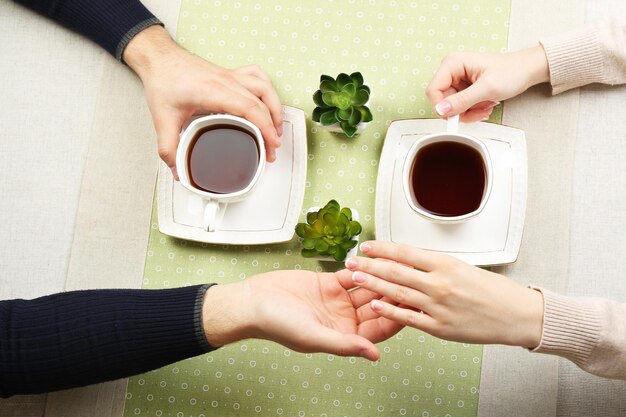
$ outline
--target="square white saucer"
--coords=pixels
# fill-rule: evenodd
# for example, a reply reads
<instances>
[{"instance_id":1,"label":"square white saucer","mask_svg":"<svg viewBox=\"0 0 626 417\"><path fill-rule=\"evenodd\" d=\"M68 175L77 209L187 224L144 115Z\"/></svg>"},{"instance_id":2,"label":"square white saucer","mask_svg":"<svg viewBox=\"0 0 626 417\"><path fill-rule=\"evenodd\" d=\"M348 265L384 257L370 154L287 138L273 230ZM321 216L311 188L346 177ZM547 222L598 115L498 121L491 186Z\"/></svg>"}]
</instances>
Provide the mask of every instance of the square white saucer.
<instances>
[{"instance_id":1,"label":"square white saucer","mask_svg":"<svg viewBox=\"0 0 626 417\"><path fill-rule=\"evenodd\" d=\"M244 201L229 204L224 208L219 230L212 232L205 231L202 226L202 211L198 209L199 199L174 179L169 169L163 162L159 168L157 191L158 219L159 229L162 233L183 239L209 243L226 244L264 244L288 241L293 237L301 211L303 202L307 168L307 147L305 115L301 109L284 106L285 113L281 146L277 151L276 162L267 164L264 172L252 194Z\"/></svg>"},{"instance_id":2,"label":"square white saucer","mask_svg":"<svg viewBox=\"0 0 626 417\"><path fill-rule=\"evenodd\" d=\"M439 119L396 120L389 126L380 158L376 192L375 221L377 239L406 244L429 250L446 253L471 264L483 266L503 264L515 262L519 253L525 217L527 190L527 159L525 133L519 129L488 123L460 124L459 131L480 139L487 147L491 158L493 171L493 183L488 202L478 215L462 223L446 225L434 223L424 218L411 209L404 194L402 184L402 171L405 158L412 144L421 137L433 133L446 131L446 122Z\"/></svg>"}]
</instances>

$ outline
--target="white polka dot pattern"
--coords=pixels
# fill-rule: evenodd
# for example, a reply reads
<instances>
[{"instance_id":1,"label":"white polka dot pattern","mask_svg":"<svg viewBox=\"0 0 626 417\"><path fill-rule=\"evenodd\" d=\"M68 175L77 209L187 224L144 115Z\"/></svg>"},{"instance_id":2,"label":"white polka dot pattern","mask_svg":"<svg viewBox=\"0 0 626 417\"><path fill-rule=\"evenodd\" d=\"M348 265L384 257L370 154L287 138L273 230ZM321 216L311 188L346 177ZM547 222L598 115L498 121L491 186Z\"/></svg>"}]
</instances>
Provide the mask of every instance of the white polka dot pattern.
<instances>
[{"instance_id":1,"label":"white polka dot pattern","mask_svg":"<svg viewBox=\"0 0 626 417\"><path fill-rule=\"evenodd\" d=\"M386 129L392 119L434 117L423 91L446 52L467 50L497 52L505 50L510 1L478 0L427 1L361 0L271 1L183 0L177 40L182 46L215 63L231 68L256 63L269 74L284 104L304 108L309 116L314 106L312 95L317 88L320 74L360 71L373 92L369 104L375 119L362 134L351 139L330 133L308 120L308 170L304 208L322 205L332 198L359 211L364 230L360 241L374 238L374 206L377 165ZM321 354L299 354L267 341L246 341L130 379L124 416L307 416L476 416L482 352L482 347L442 341L408 328L380 346L383 355L379 362ZM200 244L178 240L160 234L153 222L147 255L144 288L165 288L207 282L233 282L257 273L279 269L336 270L339 266L301 258L297 238L288 243L269 246L238 246Z\"/></svg>"}]
</instances>

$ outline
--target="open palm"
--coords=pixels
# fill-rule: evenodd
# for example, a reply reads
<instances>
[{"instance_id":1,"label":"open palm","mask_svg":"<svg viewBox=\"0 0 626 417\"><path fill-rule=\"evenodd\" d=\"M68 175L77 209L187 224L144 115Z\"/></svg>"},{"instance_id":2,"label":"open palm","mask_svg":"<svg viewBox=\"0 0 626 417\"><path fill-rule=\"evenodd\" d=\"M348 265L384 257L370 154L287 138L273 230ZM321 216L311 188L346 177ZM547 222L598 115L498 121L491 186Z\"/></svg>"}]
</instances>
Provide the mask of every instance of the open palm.
<instances>
[{"instance_id":1,"label":"open palm","mask_svg":"<svg viewBox=\"0 0 626 417\"><path fill-rule=\"evenodd\" d=\"M255 328L251 337L272 340L300 352L326 352L344 356L361 356L371 360L378 360L379 352L374 343L387 339L401 329L402 325L383 318L371 311L368 301L381 297L364 289L354 289L350 271L344 270L334 273L316 273L308 271L277 271L254 276L244 281L251 299L250 312L254 315Z\"/></svg>"}]
</instances>

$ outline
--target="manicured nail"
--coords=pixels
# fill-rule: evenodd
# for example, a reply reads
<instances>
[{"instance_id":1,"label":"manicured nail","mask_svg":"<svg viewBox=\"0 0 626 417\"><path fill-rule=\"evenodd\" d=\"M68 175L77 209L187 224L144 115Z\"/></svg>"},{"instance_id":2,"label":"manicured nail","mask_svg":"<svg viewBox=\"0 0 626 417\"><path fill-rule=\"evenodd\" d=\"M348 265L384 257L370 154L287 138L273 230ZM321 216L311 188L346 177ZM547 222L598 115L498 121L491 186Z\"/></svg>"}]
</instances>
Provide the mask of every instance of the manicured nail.
<instances>
[{"instance_id":1,"label":"manicured nail","mask_svg":"<svg viewBox=\"0 0 626 417\"><path fill-rule=\"evenodd\" d=\"M371 308L375 311L381 311L383 307L383 305L380 301L376 300L372 300L371 303Z\"/></svg>"},{"instance_id":2,"label":"manicured nail","mask_svg":"<svg viewBox=\"0 0 626 417\"><path fill-rule=\"evenodd\" d=\"M345 261L345 265L348 269L352 269L356 267L357 265L357 261L352 256Z\"/></svg>"},{"instance_id":3,"label":"manicured nail","mask_svg":"<svg viewBox=\"0 0 626 417\"><path fill-rule=\"evenodd\" d=\"M360 249L362 252L367 254L372 248L370 243L369 242L365 242L360 245Z\"/></svg>"},{"instance_id":4,"label":"manicured nail","mask_svg":"<svg viewBox=\"0 0 626 417\"><path fill-rule=\"evenodd\" d=\"M355 272L352 274L352 278L353 282L360 284L364 283L366 280L366 278L364 274L359 272Z\"/></svg>"},{"instance_id":5,"label":"manicured nail","mask_svg":"<svg viewBox=\"0 0 626 417\"><path fill-rule=\"evenodd\" d=\"M452 108L451 104L449 102L445 101L440 101L435 107L436 112L441 116L444 116L448 114Z\"/></svg>"}]
</instances>

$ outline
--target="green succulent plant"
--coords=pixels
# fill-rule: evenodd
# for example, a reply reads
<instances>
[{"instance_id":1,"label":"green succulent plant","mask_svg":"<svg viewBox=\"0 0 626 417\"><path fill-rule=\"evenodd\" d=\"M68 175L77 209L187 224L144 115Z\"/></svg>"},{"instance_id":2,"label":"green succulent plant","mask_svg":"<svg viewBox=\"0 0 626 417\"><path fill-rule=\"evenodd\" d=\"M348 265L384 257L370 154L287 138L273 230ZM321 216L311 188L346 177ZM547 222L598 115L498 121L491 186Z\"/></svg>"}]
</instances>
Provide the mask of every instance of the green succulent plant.
<instances>
[{"instance_id":1,"label":"green succulent plant","mask_svg":"<svg viewBox=\"0 0 626 417\"><path fill-rule=\"evenodd\" d=\"M301 253L303 257L310 258L315 256L332 257L337 261L341 261L345 259L348 251L356 246L357 241L352 238L361 233L362 228L360 223L352 219L352 211L346 207L342 209L337 201L331 200L320 210L307 213L307 223L298 223L295 230L297 235L302 239L302 249Z\"/></svg>"},{"instance_id":2,"label":"green succulent plant","mask_svg":"<svg viewBox=\"0 0 626 417\"><path fill-rule=\"evenodd\" d=\"M366 123L372 121L373 117L369 108L365 105L369 99L370 93L370 88L364 84L363 77L360 72L355 72L349 75L344 73L339 74L336 79L327 75L320 75L320 86L313 96L316 106L312 115L313 120L327 126L337 123L344 133L349 137L353 137L357 130L357 125L362 122Z\"/></svg>"}]
</instances>

